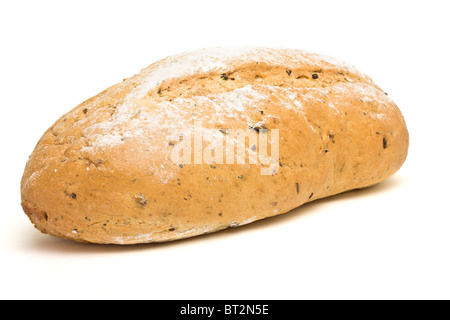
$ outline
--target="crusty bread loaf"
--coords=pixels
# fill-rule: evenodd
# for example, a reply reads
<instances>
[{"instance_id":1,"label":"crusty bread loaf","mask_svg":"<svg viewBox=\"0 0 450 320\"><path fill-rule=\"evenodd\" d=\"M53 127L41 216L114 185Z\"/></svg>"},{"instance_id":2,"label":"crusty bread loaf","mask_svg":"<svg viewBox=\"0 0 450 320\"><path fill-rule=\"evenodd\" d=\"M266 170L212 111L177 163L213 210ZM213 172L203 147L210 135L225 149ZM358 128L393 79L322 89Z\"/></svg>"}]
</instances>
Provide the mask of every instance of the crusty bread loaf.
<instances>
[{"instance_id":1,"label":"crusty bread loaf","mask_svg":"<svg viewBox=\"0 0 450 320\"><path fill-rule=\"evenodd\" d=\"M307 202L353 189L374 185L386 179L397 171L406 159L409 142L407 129L402 115L392 100L364 74L337 60L297 50L258 48L214 48L172 56L151 65L138 74L111 87L83 103L59 119L40 139L26 166L21 187L23 209L38 229L45 233L82 242L124 244L159 242L185 238L241 225L287 212ZM247 138L243 155L233 147L222 154L218 151L229 141L237 143L239 133ZM262 152L267 141L267 158ZM195 141L195 132L202 138Z\"/></svg>"}]
</instances>

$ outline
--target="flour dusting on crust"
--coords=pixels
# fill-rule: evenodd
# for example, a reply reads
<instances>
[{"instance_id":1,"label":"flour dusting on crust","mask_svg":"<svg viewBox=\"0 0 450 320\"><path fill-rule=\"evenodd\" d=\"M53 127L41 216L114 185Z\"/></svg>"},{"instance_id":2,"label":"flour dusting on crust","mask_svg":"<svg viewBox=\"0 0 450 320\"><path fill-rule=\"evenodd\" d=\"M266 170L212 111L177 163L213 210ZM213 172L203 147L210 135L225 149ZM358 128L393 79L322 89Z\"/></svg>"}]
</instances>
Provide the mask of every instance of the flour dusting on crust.
<instances>
[{"instance_id":1,"label":"flour dusting on crust","mask_svg":"<svg viewBox=\"0 0 450 320\"><path fill-rule=\"evenodd\" d=\"M168 152L161 152L166 146L167 140L154 138L164 136L170 139L192 133L194 121L202 121L202 140L211 146L222 142L223 136L218 128L227 123L234 123L241 127L252 127L255 123L259 110L273 97L278 97L285 108L296 111L304 118L313 132L317 131L306 119L301 101L295 88L289 88L273 85L251 84L226 92L197 95L186 98L179 97L168 100L159 100L148 95L165 81L191 76L195 74L205 74L210 73L223 74L243 65L251 63L265 63L269 65L298 69L313 65L319 70L333 69L339 72L349 72L368 82L367 89L370 98L376 99L378 93L372 93L371 80L351 66L338 60L299 50L262 48L209 48L168 57L144 69L131 80L138 85L127 94L109 119L91 125L84 129L83 136L87 138L87 145L83 148L82 152L96 152L101 149L118 147L130 140L155 155L148 168L165 183L174 177L176 168L170 160ZM349 90L344 86L335 86L332 90ZM328 105L338 114L338 110L332 102Z\"/></svg>"}]
</instances>

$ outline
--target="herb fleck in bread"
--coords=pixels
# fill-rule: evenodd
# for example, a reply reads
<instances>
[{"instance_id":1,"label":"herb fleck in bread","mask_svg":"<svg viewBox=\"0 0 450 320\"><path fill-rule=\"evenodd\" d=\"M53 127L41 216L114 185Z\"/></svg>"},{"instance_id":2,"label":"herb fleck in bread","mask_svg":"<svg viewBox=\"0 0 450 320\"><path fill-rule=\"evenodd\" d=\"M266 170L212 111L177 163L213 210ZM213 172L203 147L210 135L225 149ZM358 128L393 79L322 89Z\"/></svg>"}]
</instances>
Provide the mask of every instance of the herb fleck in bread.
<instances>
[{"instance_id":1,"label":"herb fleck in bread","mask_svg":"<svg viewBox=\"0 0 450 320\"><path fill-rule=\"evenodd\" d=\"M348 65L337 60L297 50L260 48L232 49L213 48L172 56L151 65L138 74L111 87L81 104L59 119L41 138L27 163L21 184L22 206L32 223L42 232L80 242L126 244L169 241L222 230L287 212L307 202L353 189L374 185L388 178L398 170L406 159L409 142L408 133L403 116L395 104L370 78ZM202 122L202 149L219 144L231 129L253 129L259 136L277 128L279 135L279 167L270 175L261 175L262 164L190 163L175 163L171 157L173 151L194 128L194 122ZM256 150L255 145L247 145L249 153Z\"/></svg>"}]
</instances>

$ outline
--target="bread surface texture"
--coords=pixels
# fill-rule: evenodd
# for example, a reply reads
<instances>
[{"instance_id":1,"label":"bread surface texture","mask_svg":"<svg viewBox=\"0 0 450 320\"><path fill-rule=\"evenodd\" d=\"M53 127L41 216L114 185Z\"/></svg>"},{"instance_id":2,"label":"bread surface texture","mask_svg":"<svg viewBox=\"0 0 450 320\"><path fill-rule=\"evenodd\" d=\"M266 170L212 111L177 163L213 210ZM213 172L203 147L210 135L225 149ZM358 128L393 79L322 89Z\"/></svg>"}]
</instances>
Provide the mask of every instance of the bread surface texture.
<instances>
[{"instance_id":1,"label":"bread surface texture","mask_svg":"<svg viewBox=\"0 0 450 320\"><path fill-rule=\"evenodd\" d=\"M63 116L45 132L27 162L21 185L22 207L36 228L47 234L83 242L107 244L132 244L171 241L213 232L285 213L307 202L355 189L371 186L387 179L401 167L407 157L409 138L404 118L395 103L368 77L349 65L335 59L299 50L263 48L209 48L168 57L147 67L137 74L87 100ZM219 150L229 141L240 141L236 132L247 134L244 158L220 156ZM278 150L278 161L258 162L264 140L269 147L268 152ZM187 146L192 144L191 157L182 146ZM202 138L195 141L196 134Z\"/></svg>"}]
</instances>

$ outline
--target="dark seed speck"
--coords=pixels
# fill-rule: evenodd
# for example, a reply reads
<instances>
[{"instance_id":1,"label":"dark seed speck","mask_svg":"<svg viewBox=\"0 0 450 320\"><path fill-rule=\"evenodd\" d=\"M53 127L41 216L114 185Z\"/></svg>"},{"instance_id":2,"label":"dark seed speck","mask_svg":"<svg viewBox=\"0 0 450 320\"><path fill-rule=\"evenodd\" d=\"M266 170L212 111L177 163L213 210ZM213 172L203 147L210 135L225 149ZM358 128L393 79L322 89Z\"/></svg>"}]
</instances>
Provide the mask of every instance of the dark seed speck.
<instances>
[{"instance_id":1,"label":"dark seed speck","mask_svg":"<svg viewBox=\"0 0 450 320\"><path fill-rule=\"evenodd\" d=\"M259 133L262 130L267 130L267 127L263 124L259 126L250 126L250 129L253 130L254 130Z\"/></svg>"},{"instance_id":2,"label":"dark seed speck","mask_svg":"<svg viewBox=\"0 0 450 320\"><path fill-rule=\"evenodd\" d=\"M329 135L329 137L333 144L334 142L335 144L334 136L331 132Z\"/></svg>"}]
</instances>

